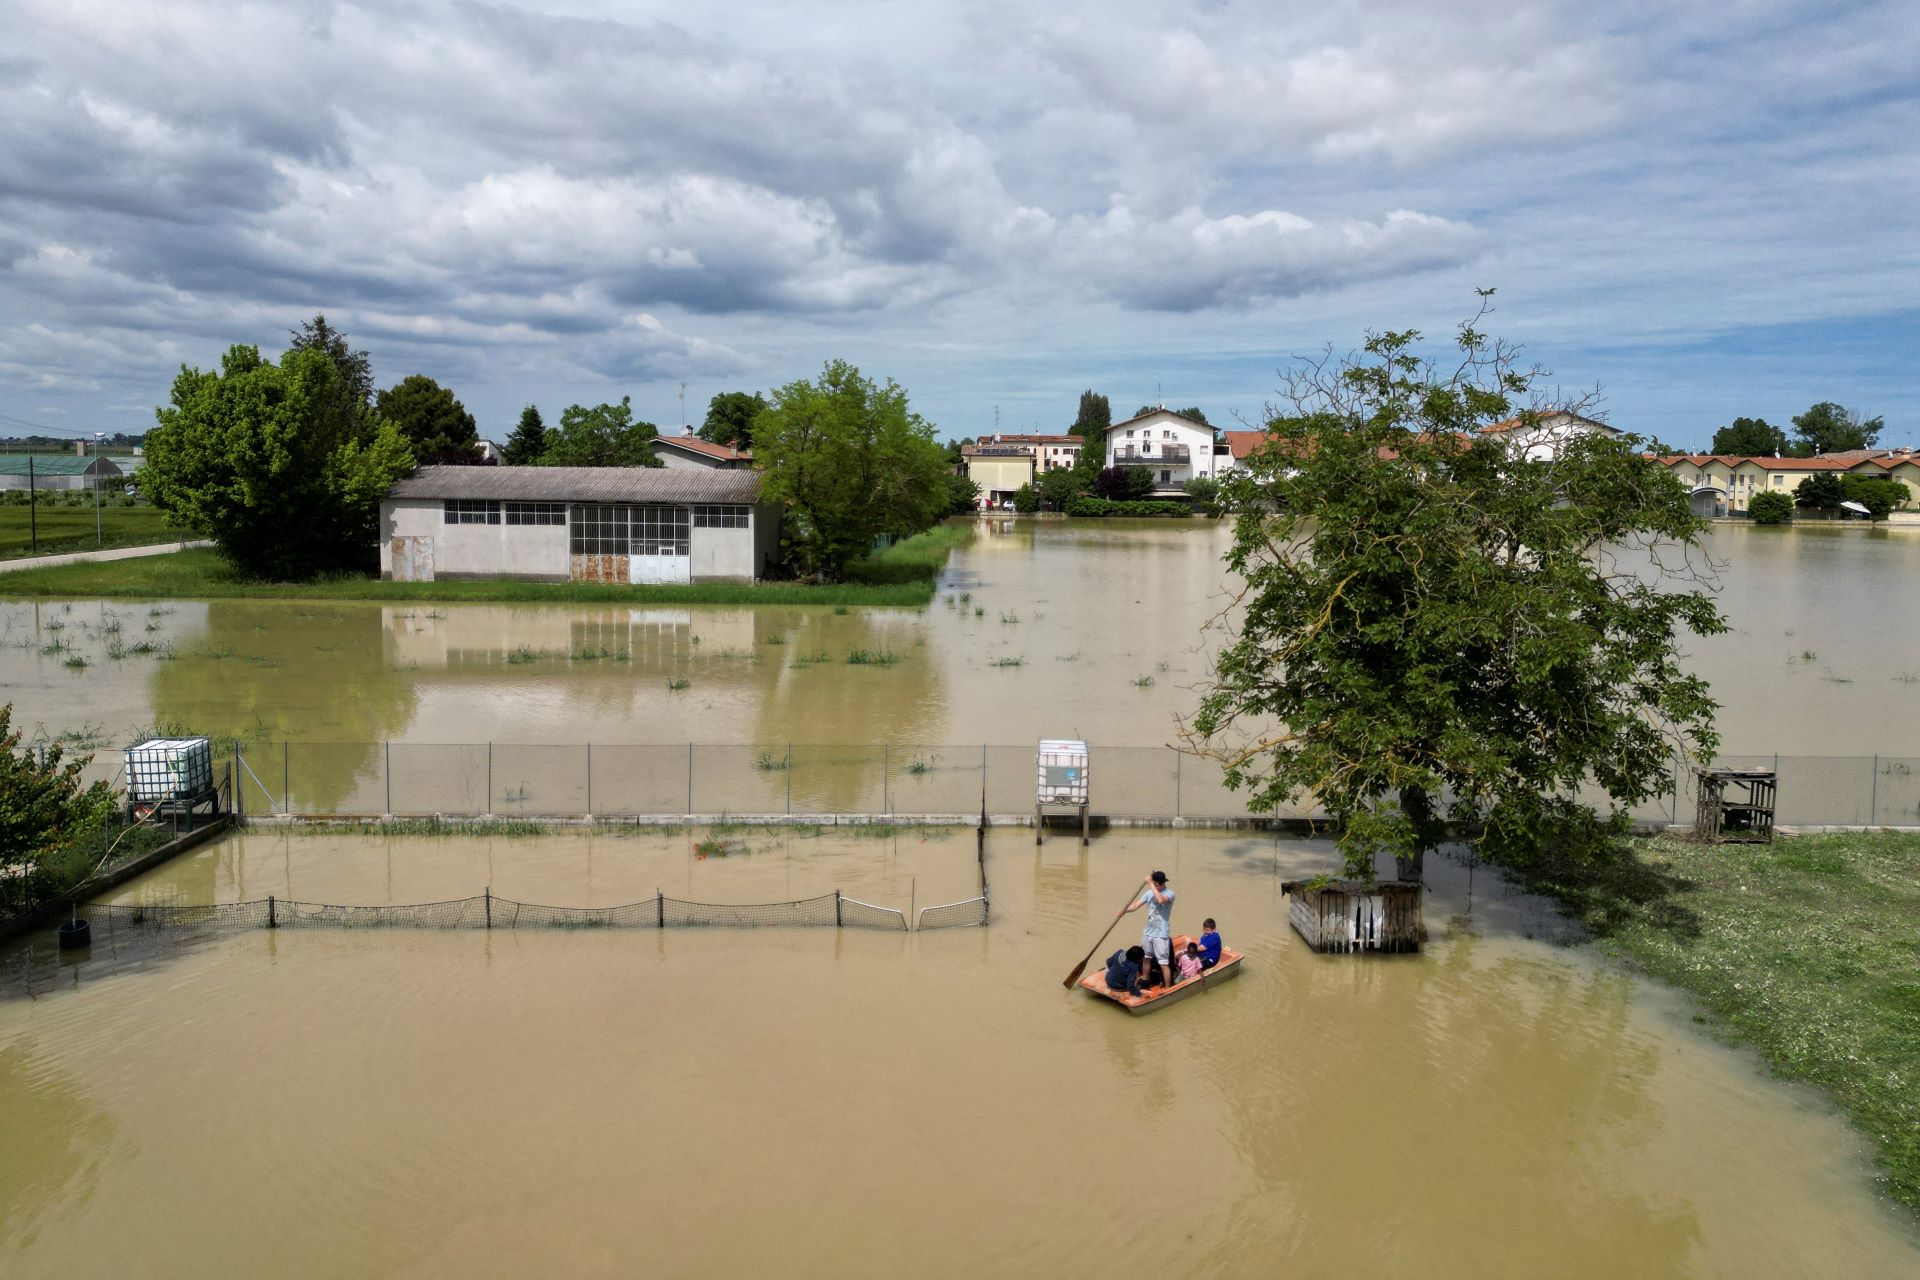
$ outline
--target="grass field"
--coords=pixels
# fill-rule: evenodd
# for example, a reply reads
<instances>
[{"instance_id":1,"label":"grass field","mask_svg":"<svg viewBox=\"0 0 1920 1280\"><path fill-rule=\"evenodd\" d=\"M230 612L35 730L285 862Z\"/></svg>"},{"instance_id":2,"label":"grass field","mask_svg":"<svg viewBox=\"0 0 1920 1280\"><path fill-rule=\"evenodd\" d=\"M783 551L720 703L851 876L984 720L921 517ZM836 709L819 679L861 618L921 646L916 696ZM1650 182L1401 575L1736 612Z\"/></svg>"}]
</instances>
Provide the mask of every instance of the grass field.
<instances>
[{"instance_id":1,"label":"grass field","mask_svg":"<svg viewBox=\"0 0 1920 1280\"><path fill-rule=\"evenodd\" d=\"M299 583L264 582L242 576L210 549L123 561L93 562L0 573L0 597L187 599L321 599L405 602L638 603L920 607L931 601L934 588L931 579L879 584L720 583L639 587L615 584L496 581L405 583L358 576L340 576Z\"/></svg>"},{"instance_id":2,"label":"grass field","mask_svg":"<svg viewBox=\"0 0 1920 1280\"><path fill-rule=\"evenodd\" d=\"M1527 887L1555 897L1598 933L1608 950L1654 977L1693 994L1704 1011L1698 1016L1727 1038L1756 1046L1776 1073L1822 1087L1879 1149L1882 1181L1895 1200L1920 1211L1920 924L1920 835L1878 832L1781 837L1772 845L1708 845L1667 837L1637 842L1632 860L1599 873L1576 867L1541 867L1520 877Z\"/></svg>"},{"instance_id":3,"label":"grass field","mask_svg":"<svg viewBox=\"0 0 1920 1280\"><path fill-rule=\"evenodd\" d=\"M150 506L121 507L116 496L100 508L100 531L105 541L96 541L95 510L91 504L81 507L39 505L36 516L28 505L0 506L0 560L37 555L178 541L187 535L163 526L160 511ZM36 550L31 530L37 521L38 534Z\"/></svg>"}]
</instances>

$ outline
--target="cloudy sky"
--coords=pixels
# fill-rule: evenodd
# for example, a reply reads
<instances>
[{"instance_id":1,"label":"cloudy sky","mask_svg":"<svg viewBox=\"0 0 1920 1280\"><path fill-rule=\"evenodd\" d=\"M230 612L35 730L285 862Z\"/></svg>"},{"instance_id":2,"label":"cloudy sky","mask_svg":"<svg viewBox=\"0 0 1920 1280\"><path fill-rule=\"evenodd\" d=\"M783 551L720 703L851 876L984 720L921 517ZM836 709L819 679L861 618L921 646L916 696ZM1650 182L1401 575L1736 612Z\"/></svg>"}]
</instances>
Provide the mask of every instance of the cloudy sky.
<instances>
[{"instance_id":1,"label":"cloudy sky","mask_svg":"<svg viewBox=\"0 0 1920 1280\"><path fill-rule=\"evenodd\" d=\"M642 415L664 425L700 418L709 395L808 377L833 356L899 381L948 436L1064 426L1085 386L1109 393L1118 416L1147 401L1200 405L1217 423L1258 416L1288 356L1358 343L1368 329L1416 327L1439 335L1472 310L1476 285L1499 289L1491 331L1516 339L1570 391L1601 388L1613 422L1691 445L1739 413L1781 420L1824 398L1887 416L1886 443L1920 443L1920 9L1907 1L1818 5L1769 0L1459 3L1450 0L972 3L501 3L141 0L0 0L0 429L143 430L180 364L209 365L234 341L279 350L289 327L320 310L371 351L382 384L422 371L452 385L497 439L528 401L547 411L631 394Z\"/></svg>"}]
</instances>

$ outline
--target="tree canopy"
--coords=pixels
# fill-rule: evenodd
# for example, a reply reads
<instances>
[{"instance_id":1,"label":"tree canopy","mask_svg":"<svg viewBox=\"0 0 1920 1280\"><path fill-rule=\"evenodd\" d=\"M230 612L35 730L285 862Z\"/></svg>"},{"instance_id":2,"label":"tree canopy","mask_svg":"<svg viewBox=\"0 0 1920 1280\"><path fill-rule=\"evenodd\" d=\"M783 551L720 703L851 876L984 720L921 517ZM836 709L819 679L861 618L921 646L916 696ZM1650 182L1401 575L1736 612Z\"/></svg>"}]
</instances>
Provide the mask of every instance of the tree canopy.
<instances>
[{"instance_id":1,"label":"tree canopy","mask_svg":"<svg viewBox=\"0 0 1920 1280\"><path fill-rule=\"evenodd\" d=\"M1795 452L1800 456L1812 456L1872 448L1885 425L1881 417L1865 418L1860 413L1833 402L1820 402L1792 419L1797 439Z\"/></svg>"},{"instance_id":2,"label":"tree canopy","mask_svg":"<svg viewBox=\"0 0 1920 1280\"><path fill-rule=\"evenodd\" d=\"M633 419L629 396L617 403L592 406L570 405L562 413L558 427L551 434L537 465L581 467L662 466L651 447L658 434L654 424Z\"/></svg>"},{"instance_id":3,"label":"tree canopy","mask_svg":"<svg viewBox=\"0 0 1920 1280\"><path fill-rule=\"evenodd\" d=\"M697 434L699 438L715 444L730 445L746 451L752 447L754 421L769 405L761 393L735 392L718 393L710 401L705 419Z\"/></svg>"},{"instance_id":4,"label":"tree canopy","mask_svg":"<svg viewBox=\"0 0 1920 1280\"><path fill-rule=\"evenodd\" d=\"M1089 389L1081 393L1077 415L1069 433L1079 436L1083 443L1083 453L1090 450L1103 450L1107 431L1111 424L1111 409L1108 397Z\"/></svg>"},{"instance_id":5,"label":"tree canopy","mask_svg":"<svg viewBox=\"0 0 1920 1280\"><path fill-rule=\"evenodd\" d=\"M298 580L328 570L361 570L371 565L376 544L379 501L393 483L413 469L413 457L397 429L366 406L353 406L339 362L317 344L288 351L277 365L264 361L255 346L235 345L225 354L218 372L183 367L172 388L170 404L156 409L157 427L148 433L139 484L172 525L204 533L230 562L253 576Z\"/></svg>"},{"instance_id":6,"label":"tree canopy","mask_svg":"<svg viewBox=\"0 0 1920 1280\"><path fill-rule=\"evenodd\" d=\"M522 466L536 464L548 446L549 432L537 407L530 404L524 408L513 431L502 448L502 458L507 465Z\"/></svg>"},{"instance_id":7,"label":"tree canopy","mask_svg":"<svg viewBox=\"0 0 1920 1280\"><path fill-rule=\"evenodd\" d=\"M326 356L339 375L325 404L314 406L313 415L316 426L324 433L336 438L363 434L373 411L375 385L369 352L353 349L345 334L329 324L323 313L290 332L291 341L289 352L316 351Z\"/></svg>"},{"instance_id":8,"label":"tree canopy","mask_svg":"<svg viewBox=\"0 0 1920 1280\"><path fill-rule=\"evenodd\" d=\"M415 374L378 394L376 405L379 416L393 423L405 440L417 464L473 465L479 463L477 425L473 416L450 391L428 376Z\"/></svg>"},{"instance_id":9,"label":"tree canopy","mask_svg":"<svg viewBox=\"0 0 1920 1280\"><path fill-rule=\"evenodd\" d=\"M1842 476L1842 496L1844 501L1855 502L1867 508L1872 520L1884 520L1894 510L1904 506L1909 496L1906 486L1899 481L1886 477L1849 473Z\"/></svg>"},{"instance_id":10,"label":"tree canopy","mask_svg":"<svg viewBox=\"0 0 1920 1280\"><path fill-rule=\"evenodd\" d=\"M905 390L890 380L880 385L843 360L833 360L814 381L800 380L774 390L769 410L755 423L755 460L763 474L765 499L786 505L782 534L789 565L802 574L839 579L850 561L867 553L880 536L906 536L926 528L945 513L956 489L947 483L948 465L932 424L911 410Z\"/></svg>"},{"instance_id":11,"label":"tree canopy","mask_svg":"<svg viewBox=\"0 0 1920 1280\"><path fill-rule=\"evenodd\" d=\"M1710 452L1719 455L1765 457L1785 454L1788 449L1788 441L1785 431L1768 423L1764 419L1739 417L1727 425L1717 429L1713 437Z\"/></svg>"},{"instance_id":12,"label":"tree canopy","mask_svg":"<svg viewBox=\"0 0 1920 1280\"><path fill-rule=\"evenodd\" d=\"M1508 348L1477 331L1478 316L1455 334L1458 352L1442 366L1419 358L1416 331L1377 333L1358 355L1304 364L1290 376L1264 445L1223 479L1221 499L1236 515L1228 565L1242 586L1221 623L1226 639L1186 736L1225 765L1228 785L1247 788L1257 810L1312 796L1340 825L1339 846L1350 874L1371 877L1377 854L1392 854L1402 875L1418 878L1423 853L1454 831L1474 839L1488 860L1521 864L1547 848L1574 858L1616 848L1628 807L1670 789L1675 746L1709 756L1716 743L1708 683L1680 668L1677 636L1725 630L1712 598L1694 582L1665 580L1648 546L1693 543L1701 532L1681 484L1632 438L1580 433L1534 460L1472 434L1526 405L1538 372L1519 371Z\"/></svg>"},{"instance_id":13,"label":"tree canopy","mask_svg":"<svg viewBox=\"0 0 1920 1280\"><path fill-rule=\"evenodd\" d=\"M1845 490L1840 474L1834 471L1806 476L1793 492L1794 503L1799 508L1813 510L1835 510L1845 498Z\"/></svg>"},{"instance_id":14,"label":"tree canopy","mask_svg":"<svg viewBox=\"0 0 1920 1280\"><path fill-rule=\"evenodd\" d=\"M46 859L75 837L86 823L97 821L103 810L113 802L105 781L83 787L80 774L89 758L68 759L58 742L40 751L22 747L21 734L13 725L11 703L0 705L0 865L10 872L0 876L0 920L13 912L34 905L46 887Z\"/></svg>"},{"instance_id":15,"label":"tree canopy","mask_svg":"<svg viewBox=\"0 0 1920 1280\"><path fill-rule=\"evenodd\" d=\"M1202 410L1197 407L1190 407L1170 411L1181 417L1191 420L1205 426L1211 425ZM1160 410L1164 406L1154 405L1142 405L1133 417L1137 417Z\"/></svg>"}]
</instances>

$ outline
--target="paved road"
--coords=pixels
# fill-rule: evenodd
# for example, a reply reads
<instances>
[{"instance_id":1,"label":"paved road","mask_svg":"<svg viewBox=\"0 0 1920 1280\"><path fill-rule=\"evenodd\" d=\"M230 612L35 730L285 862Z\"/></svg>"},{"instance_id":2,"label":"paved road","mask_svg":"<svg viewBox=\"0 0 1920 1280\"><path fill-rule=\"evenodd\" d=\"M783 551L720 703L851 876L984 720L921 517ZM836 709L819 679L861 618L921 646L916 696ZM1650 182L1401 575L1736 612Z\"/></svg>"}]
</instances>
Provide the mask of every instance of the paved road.
<instances>
[{"instance_id":1,"label":"paved road","mask_svg":"<svg viewBox=\"0 0 1920 1280\"><path fill-rule=\"evenodd\" d=\"M86 561L110 561L172 553L182 549L209 547L214 544L205 540L194 540L177 543L171 542L149 545L0 560L0 573L18 570L59 566Z\"/></svg>"}]
</instances>

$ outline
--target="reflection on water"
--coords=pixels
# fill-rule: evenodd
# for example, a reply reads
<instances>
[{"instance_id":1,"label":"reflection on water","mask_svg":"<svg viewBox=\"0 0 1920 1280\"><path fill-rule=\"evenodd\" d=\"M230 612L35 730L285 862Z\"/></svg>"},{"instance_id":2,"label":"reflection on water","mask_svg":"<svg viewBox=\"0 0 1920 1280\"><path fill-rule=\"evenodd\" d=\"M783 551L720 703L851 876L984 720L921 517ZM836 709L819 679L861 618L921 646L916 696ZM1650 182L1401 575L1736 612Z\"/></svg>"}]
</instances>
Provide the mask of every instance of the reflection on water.
<instances>
[{"instance_id":1,"label":"reflection on water","mask_svg":"<svg viewBox=\"0 0 1920 1280\"><path fill-rule=\"evenodd\" d=\"M21 724L59 733L95 726L112 739L158 718L260 740L307 742L740 744L779 753L787 742L867 746L1016 744L1044 736L1081 736L1104 746L1153 746L1171 741L1218 638L1201 627L1225 605L1221 559L1231 532L1215 522L991 521L951 559L936 600L926 611L807 608L655 608L332 604L256 601L147 605L93 602L0 604L0 677ZM1717 525L1708 537L1732 634L1698 643L1694 664L1715 682L1724 750L1733 753L1910 755L1920 707L1920 664L1906 638L1920 630L1920 595L1897 588L1920 568L1920 535L1848 528L1777 530ZM861 765L853 785L855 793L878 789L878 769ZM847 662L859 652L886 657L882 665Z\"/></svg>"},{"instance_id":2,"label":"reflection on water","mask_svg":"<svg viewBox=\"0 0 1920 1280\"><path fill-rule=\"evenodd\" d=\"M1770 1083L1741 1055L1696 1037L1661 993L1513 930L1531 918L1510 892L1438 863L1428 914L1439 937L1418 957L1315 957L1285 927L1279 880L1328 864L1325 846L1214 833L1108 833L1091 846L991 833L992 927L887 936L823 929L493 933L266 931L205 940L133 966L98 957L61 971L46 941L0 951L0 1124L13 1126L0 1174L0 1273L63 1274L101 1258L138 1258L141 1274L1049 1274L1125 1272L1494 1275L1897 1275L1920 1268L1915 1240L1872 1200L1852 1134L1804 1095ZM271 892L345 902L410 901L494 889L548 902L614 902L666 891L733 901L805 896L838 886L891 906L964 896L974 887L973 840L756 832L734 857L700 860L685 833L383 841L254 832L198 851L121 890L121 899L232 900ZM1249 960L1241 978L1142 1019L1060 988L1060 979L1152 866L1173 875L1178 925L1211 913Z\"/></svg>"}]
</instances>

